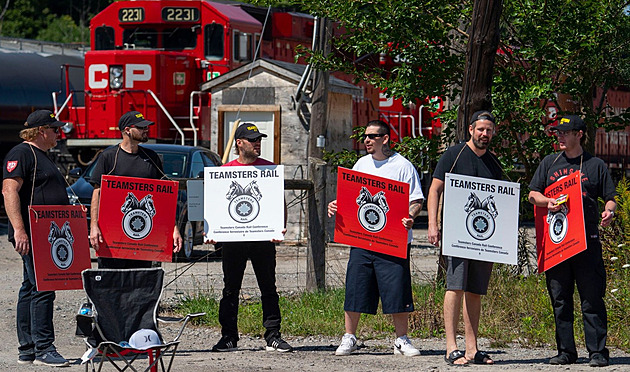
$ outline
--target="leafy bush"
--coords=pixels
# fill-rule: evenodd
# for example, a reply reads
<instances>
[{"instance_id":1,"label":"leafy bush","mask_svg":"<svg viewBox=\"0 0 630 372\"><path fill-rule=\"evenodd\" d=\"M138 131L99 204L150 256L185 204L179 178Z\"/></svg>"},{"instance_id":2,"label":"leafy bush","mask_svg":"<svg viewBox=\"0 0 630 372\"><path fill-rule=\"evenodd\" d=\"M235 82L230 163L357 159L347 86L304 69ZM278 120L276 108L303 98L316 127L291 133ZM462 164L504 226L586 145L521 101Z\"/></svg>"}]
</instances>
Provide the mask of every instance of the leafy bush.
<instances>
[{"instance_id":1,"label":"leafy bush","mask_svg":"<svg viewBox=\"0 0 630 372\"><path fill-rule=\"evenodd\" d=\"M603 255L607 276L607 293L605 299L607 308L609 325L608 329L610 342L626 350L630 350L630 323L627 319L627 314L630 307L630 215L630 181L624 177L618 184L616 188L618 195L616 199L617 207L613 221L608 227L600 228Z\"/></svg>"}]
</instances>

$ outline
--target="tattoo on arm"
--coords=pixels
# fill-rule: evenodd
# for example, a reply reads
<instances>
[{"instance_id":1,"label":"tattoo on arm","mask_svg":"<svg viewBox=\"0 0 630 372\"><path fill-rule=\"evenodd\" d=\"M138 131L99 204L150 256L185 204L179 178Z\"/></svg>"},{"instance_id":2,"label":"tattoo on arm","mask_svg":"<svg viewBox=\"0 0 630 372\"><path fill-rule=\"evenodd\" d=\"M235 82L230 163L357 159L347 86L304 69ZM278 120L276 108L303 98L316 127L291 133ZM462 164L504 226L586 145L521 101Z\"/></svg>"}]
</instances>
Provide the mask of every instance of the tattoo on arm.
<instances>
[{"instance_id":1,"label":"tattoo on arm","mask_svg":"<svg viewBox=\"0 0 630 372\"><path fill-rule=\"evenodd\" d=\"M409 214L412 218L417 216L420 212L422 208L422 200L415 200L411 202L409 208Z\"/></svg>"}]
</instances>

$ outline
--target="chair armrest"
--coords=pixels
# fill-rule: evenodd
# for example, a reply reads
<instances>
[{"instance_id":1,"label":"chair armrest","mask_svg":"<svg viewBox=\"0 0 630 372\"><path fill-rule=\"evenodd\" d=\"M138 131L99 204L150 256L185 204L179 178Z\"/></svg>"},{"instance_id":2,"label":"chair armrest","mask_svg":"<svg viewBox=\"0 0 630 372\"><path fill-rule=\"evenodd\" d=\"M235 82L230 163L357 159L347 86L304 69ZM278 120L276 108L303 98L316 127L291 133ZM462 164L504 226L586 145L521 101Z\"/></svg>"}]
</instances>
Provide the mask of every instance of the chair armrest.
<instances>
[{"instance_id":1,"label":"chair armrest","mask_svg":"<svg viewBox=\"0 0 630 372\"><path fill-rule=\"evenodd\" d=\"M187 314L184 318L170 317L157 317L158 322L168 324L179 323L183 323L180 328L178 332L176 337L174 338L172 342L177 342L181 336L185 327L189 321L195 318L200 317L207 314L203 312L201 313Z\"/></svg>"}]
</instances>

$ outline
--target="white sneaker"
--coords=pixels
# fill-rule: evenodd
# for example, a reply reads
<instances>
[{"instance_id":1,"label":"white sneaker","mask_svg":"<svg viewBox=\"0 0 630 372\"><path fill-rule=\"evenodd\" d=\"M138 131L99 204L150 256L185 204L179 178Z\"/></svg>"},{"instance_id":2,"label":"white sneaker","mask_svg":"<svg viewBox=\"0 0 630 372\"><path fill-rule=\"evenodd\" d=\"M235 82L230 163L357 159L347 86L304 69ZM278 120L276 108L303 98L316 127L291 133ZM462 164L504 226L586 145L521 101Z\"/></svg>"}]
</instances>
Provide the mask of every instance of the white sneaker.
<instances>
[{"instance_id":1,"label":"white sneaker","mask_svg":"<svg viewBox=\"0 0 630 372\"><path fill-rule=\"evenodd\" d=\"M345 333L343 337L340 345L335 352L335 355L341 356L350 355L353 351L357 350L357 341L356 337L352 334Z\"/></svg>"},{"instance_id":2,"label":"white sneaker","mask_svg":"<svg viewBox=\"0 0 630 372\"><path fill-rule=\"evenodd\" d=\"M395 340L394 349L394 355L402 355L411 357L420 355L420 351L413 346L407 336L403 335L404 336L399 337Z\"/></svg>"}]
</instances>

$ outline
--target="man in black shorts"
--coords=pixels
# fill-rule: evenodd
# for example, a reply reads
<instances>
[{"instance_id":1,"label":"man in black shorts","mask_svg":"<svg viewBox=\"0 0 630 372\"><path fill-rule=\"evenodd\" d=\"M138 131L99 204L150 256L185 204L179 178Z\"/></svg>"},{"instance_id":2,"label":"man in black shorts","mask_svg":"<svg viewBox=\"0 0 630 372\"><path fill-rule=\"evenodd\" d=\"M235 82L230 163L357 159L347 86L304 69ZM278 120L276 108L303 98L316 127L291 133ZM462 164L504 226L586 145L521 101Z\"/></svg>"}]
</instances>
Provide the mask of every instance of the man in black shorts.
<instances>
[{"instance_id":1,"label":"man in black shorts","mask_svg":"<svg viewBox=\"0 0 630 372\"><path fill-rule=\"evenodd\" d=\"M577 171L581 172L584 218L588 249L545 271L548 291L554 312L558 355L550 358L549 363L558 365L573 364L577 359L577 351L574 338L573 325L573 294L576 283L580 295L586 345L590 360L589 365L594 367L607 366L609 362L609 351L606 347L607 329L607 314L604 301L606 282L606 274L603 261L601 243L599 239L598 226L600 216L598 212L598 197L605 200L605 209L601 214L601 225L606 226L611 223L616 207L615 197L616 193L614 185L604 162L583 150L581 143L585 140L586 125L579 116L569 115L562 118L559 125L553 128L557 136L561 152L549 155L543 159L530 183L529 201L536 206L548 208L552 212L558 211L561 206L553 199L545 197L543 193L547 187L561 178Z\"/></svg>"},{"instance_id":2,"label":"man in black shorts","mask_svg":"<svg viewBox=\"0 0 630 372\"><path fill-rule=\"evenodd\" d=\"M99 244L104 241L98 224L105 221L99 221L100 184L102 175L110 175L156 179L165 177L162 164L158 154L139 145L148 141L148 127L154 123L145 119L143 115L136 111L130 111L121 116L118 124L123 138L122 142L117 146L108 148L99 156L90 181L94 184L94 189L91 202L90 243L95 250L99 250ZM114 268L118 269L135 268L148 268L152 266L151 261L98 257L99 268ZM182 245L182 240L177 224L173 228L174 253L179 252Z\"/></svg>"},{"instance_id":3,"label":"man in black shorts","mask_svg":"<svg viewBox=\"0 0 630 372\"><path fill-rule=\"evenodd\" d=\"M449 364L464 365L470 362L478 364L490 364L494 362L486 352L478 350L477 337L481 307L481 296L486 294L493 264L489 262L447 256L447 288L444 300L444 313L446 340L446 352L445 359ZM487 150L495 130L495 117L488 111L478 111L473 114L469 127L470 141L450 147L441 157L434 173L428 197L428 237L429 243L440 246L441 234L438 224L438 207L440 198L444 190L445 173L451 173L500 180L503 173L497 157ZM465 339L466 351L462 352L457 347L456 336L463 297L464 303Z\"/></svg>"},{"instance_id":4,"label":"man in black shorts","mask_svg":"<svg viewBox=\"0 0 630 372\"><path fill-rule=\"evenodd\" d=\"M69 365L68 361L59 354L53 344L55 340L53 321L53 312L55 296L55 291L37 291L30 236L29 205L69 205L64 177L53 162L47 157L47 151L56 146L59 128L65 124L57 120L52 112L47 110L38 110L29 115L20 136L24 141L10 150L4 161L2 191L9 220L8 238L22 258L23 264L23 281L18 295L17 312L17 333L19 345L18 364L34 364L64 367Z\"/></svg>"}]
</instances>

